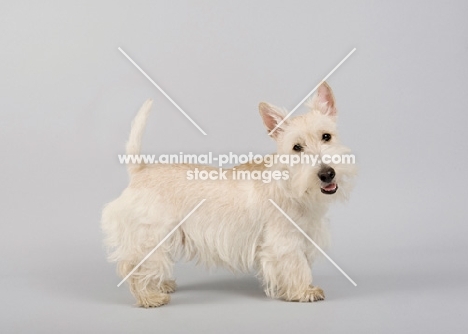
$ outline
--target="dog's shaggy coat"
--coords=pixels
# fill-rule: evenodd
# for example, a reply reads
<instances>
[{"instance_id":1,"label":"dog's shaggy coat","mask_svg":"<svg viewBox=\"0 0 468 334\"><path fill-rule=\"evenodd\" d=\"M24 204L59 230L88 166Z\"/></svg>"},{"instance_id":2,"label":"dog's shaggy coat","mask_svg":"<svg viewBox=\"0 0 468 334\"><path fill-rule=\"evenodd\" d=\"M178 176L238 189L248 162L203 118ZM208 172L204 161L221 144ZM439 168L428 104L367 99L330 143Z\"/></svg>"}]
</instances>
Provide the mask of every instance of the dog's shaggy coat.
<instances>
[{"instance_id":1,"label":"dog's shaggy coat","mask_svg":"<svg viewBox=\"0 0 468 334\"><path fill-rule=\"evenodd\" d=\"M169 164L135 165L128 166L131 181L120 197L105 206L102 216L102 228L106 236L105 243L109 250L109 260L117 262L119 275L125 277L203 198L207 201L127 279L131 290L139 305L145 307L161 306L169 302L171 293L176 287L172 274L174 261L181 258L192 259L208 266L222 266L232 270L246 272L255 270L264 285L267 296L286 300L307 302L324 299L323 290L312 285L311 265L317 250L268 200L273 199L321 248L327 244L326 213L330 202L338 197L345 198L350 188L350 180L355 173L354 166L347 164L311 165L298 165L292 166L277 164L268 168L261 164L248 164L237 166L236 170L288 170L289 179L265 183L260 180L241 181L232 179L228 173L228 180L216 181L187 180L187 172L195 168L209 170L214 167L185 164ZM298 147L306 154L348 154L349 150L340 144L337 134L335 101L330 87L324 82L309 104L310 111L306 114L288 119L270 135L277 141L277 154L298 154ZM142 135L152 102L148 100L142 107L134 120L126 150L127 155L136 155L140 153ZM285 112L264 102L258 108L268 131L272 130L285 118ZM332 167L335 176L325 182L319 176L321 170ZM332 189L336 194L323 193L324 189Z\"/></svg>"}]
</instances>

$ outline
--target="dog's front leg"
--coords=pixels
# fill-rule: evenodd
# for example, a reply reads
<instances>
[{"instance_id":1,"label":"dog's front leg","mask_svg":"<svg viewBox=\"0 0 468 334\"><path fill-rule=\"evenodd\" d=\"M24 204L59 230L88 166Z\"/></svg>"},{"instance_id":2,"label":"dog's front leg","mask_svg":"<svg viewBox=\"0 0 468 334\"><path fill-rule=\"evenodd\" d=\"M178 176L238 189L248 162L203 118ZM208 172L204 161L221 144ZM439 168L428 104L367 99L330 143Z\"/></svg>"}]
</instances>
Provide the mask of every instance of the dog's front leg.
<instances>
[{"instance_id":1,"label":"dog's front leg","mask_svg":"<svg viewBox=\"0 0 468 334\"><path fill-rule=\"evenodd\" d=\"M300 246L298 240L287 240L283 237L278 238L278 234L271 244L264 244L259 255L259 262L260 274L263 279L266 294L271 297L283 299L288 301L311 302L325 299L323 290L318 287L312 286L312 275L310 265L304 252Z\"/></svg>"}]
</instances>

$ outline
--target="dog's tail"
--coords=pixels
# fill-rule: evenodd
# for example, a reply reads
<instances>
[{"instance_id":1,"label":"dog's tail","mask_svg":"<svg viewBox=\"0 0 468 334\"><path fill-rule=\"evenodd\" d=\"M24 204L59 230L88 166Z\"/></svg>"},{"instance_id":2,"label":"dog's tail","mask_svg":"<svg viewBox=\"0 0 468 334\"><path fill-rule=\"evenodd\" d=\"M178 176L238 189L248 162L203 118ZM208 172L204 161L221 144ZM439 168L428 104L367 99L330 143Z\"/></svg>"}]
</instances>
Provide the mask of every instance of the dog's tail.
<instances>
[{"instance_id":1,"label":"dog's tail","mask_svg":"<svg viewBox=\"0 0 468 334\"><path fill-rule=\"evenodd\" d=\"M142 106L135 117L132 123L129 138L126 145L126 153L129 157L133 156L135 160L131 161L127 164L129 173L131 174L136 171L142 168L144 165L141 161L137 161L141 152L141 146L142 138L145 127L147 120L153 101L152 99L148 99Z\"/></svg>"}]
</instances>

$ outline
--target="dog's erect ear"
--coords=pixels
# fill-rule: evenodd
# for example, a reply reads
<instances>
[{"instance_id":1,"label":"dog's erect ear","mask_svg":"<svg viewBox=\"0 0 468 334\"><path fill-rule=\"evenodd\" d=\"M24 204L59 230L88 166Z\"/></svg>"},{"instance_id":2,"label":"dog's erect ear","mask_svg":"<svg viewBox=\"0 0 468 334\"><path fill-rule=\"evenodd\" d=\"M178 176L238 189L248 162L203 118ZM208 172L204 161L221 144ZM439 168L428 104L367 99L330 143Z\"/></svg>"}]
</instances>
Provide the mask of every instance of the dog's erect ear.
<instances>
[{"instance_id":1,"label":"dog's erect ear","mask_svg":"<svg viewBox=\"0 0 468 334\"><path fill-rule=\"evenodd\" d=\"M336 116L337 112L334 95L332 90L330 86L324 81L319 87L316 92L314 96L307 104L311 110L318 110L326 115L332 116Z\"/></svg>"},{"instance_id":2,"label":"dog's erect ear","mask_svg":"<svg viewBox=\"0 0 468 334\"><path fill-rule=\"evenodd\" d=\"M265 125L267 129L269 134L271 133L271 138L272 136L275 140L283 130L283 126L286 125L286 121L284 122L278 127L276 126L282 122L286 115L281 109L264 102L259 103L259 111ZM270 132L274 130L273 133Z\"/></svg>"}]
</instances>

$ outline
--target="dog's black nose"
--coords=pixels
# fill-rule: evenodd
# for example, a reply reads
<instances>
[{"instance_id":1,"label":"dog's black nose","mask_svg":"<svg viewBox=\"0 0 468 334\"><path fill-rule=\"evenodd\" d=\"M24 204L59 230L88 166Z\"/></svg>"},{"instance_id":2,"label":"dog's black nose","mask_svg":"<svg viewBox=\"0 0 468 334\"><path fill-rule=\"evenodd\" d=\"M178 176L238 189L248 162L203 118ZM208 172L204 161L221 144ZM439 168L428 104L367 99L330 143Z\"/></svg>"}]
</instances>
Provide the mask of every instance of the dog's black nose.
<instances>
[{"instance_id":1,"label":"dog's black nose","mask_svg":"<svg viewBox=\"0 0 468 334\"><path fill-rule=\"evenodd\" d=\"M334 178L336 174L335 173L334 169L328 166L321 168L318 174L319 179L323 182L326 183L330 183Z\"/></svg>"}]
</instances>

